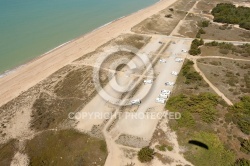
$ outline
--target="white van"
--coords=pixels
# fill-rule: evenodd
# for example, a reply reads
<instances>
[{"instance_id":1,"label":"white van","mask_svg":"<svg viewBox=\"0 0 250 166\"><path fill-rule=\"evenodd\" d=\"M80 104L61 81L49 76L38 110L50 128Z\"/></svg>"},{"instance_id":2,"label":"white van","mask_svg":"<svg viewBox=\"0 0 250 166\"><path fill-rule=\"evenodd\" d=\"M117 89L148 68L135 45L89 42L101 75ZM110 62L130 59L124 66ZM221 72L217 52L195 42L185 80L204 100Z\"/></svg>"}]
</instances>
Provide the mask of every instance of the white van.
<instances>
[{"instance_id":1,"label":"white van","mask_svg":"<svg viewBox=\"0 0 250 166\"><path fill-rule=\"evenodd\" d=\"M175 76L179 75L178 74L178 72L174 71L172 71L171 74Z\"/></svg>"},{"instance_id":2,"label":"white van","mask_svg":"<svg viewBox=\"0 0 250 166\"><path fill-rule=\"evenodd\" d=\"M144 80L144 84L152 84L153 82L153 80Z\"/></svg>"},{"instance_id":3,"label":"white van","mask_svg":"<svg viewBox=\"0 0 250 166\"><path fill-rule=\"evenodd\" d=\"M159 61L162 63L167 63L167 60L165 59L160 59Z\"/></svg>"},{"instance_id":4,"label":"white van","mask_svg":"<svg viewBox=\"0 0 250 166\"><path fill-rule=\"evenodd\" d=\"M169 90L161 90L161 94L165 94L170 95L171 93L171 91Z\"/></svg>"},{"instance_id":5,"label":"white van","mask_svg":"<svg viewBox=\"0 0 250 166\"><path fill-rule=\"evenodd\" d=\"M174 82L166 82L165 85L168 86L173 86L174 84Z\"/></svg>"},{"instance_id":6,"label":"white van","mask_svg":"<svg viewBox=\"0 0 250 166\"><path fill-rule=\"evenodd\" d=\"M137 99L130 101L131 105L137 105L141 104L141 100Z\"/></svg>"},{"instance_id":7,"label":"white van","mask_svg":"<svg viewBox=\"0 0 250 166\"><path fill-rule=\"evenodd\" d=\"M167 99L168 97L169 96L165 93L166 94L161 93L159 96L159 98Z\"/></svg>"},{"instance_id":8,"label":"white van","mask_svg":"<svg viewBox=\"0 0 250 166\"><path fill-rule=\"evenodd\" d=\"M183 59L181 58L177 58L176 57L175 62L183 62Z\"/></svg>"},{"instance_id":9,"label":"white van","mask_svg":"<svg viewBox=\"0 0 250 166\"><path fill-rule=\"evenodd\" d=\"M162 98L156 98L156 103L166 104L164 103L166 103L166 99Z\"/></svg>"}]
</instances>

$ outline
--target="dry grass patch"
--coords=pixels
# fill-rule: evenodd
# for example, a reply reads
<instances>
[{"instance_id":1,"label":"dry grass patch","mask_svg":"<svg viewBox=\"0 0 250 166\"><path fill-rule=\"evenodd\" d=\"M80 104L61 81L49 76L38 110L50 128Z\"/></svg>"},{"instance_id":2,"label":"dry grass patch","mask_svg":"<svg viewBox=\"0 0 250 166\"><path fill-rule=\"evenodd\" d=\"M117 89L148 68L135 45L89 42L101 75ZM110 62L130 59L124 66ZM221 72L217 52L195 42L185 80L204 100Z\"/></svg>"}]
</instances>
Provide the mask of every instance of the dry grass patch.
<instances>
[{"instance_id":1,"label":"dry grass patch","mask_svg":"<svg viewBox=\"0 0 250 166\"><path fill-rule=\"evenodd\" d=\"M14 156L16 149L16 140L12 140L8 141L8 142L4 144L0 144L0 165L4 166L6 165L10 165L13 157L14 157Z\"/></svg>"},{"instance_id":2,"label":"dry grass patch","mask_svg":"<svg viewBox=\"0 0 250 166\"><path fill-rule=\"evenodd\" d=\"M168 165L172 163L174 161L168 157L156 152L155 157L159 159L163 164Z\"/></svg>"},{"instance_id":3,"label":"dry grass patch","mask_svg":"<svg viewBox=\"0 0 250 166\"><path fill-rule=\"evenodd\" d=\"M230 43L219 43L214 41L212 42L207 43L201 48L202 50L202 56L222 56L238 59L250 59L250 46L249 44L239 45L234 45Z\"/></svg>"},{"instance_id":4,"label":"dry grass patch","mask_svg":"<svg viewBox=\"0 0 250 166\"><path fill-rule=\"evenodd\" d=\"M179 0L174 3L174 4L169 7L169 8L173 8L175 10L185 11L189 11L193 6L196 2L196 0L188 0L190 1L183 0Z\"/></svg>"},{"instance_id":5,"label":"dry grass patch","mask_svg":"<svg viewBox=\"0 0 250 166\"><path fill-rule=\"evenodd\" d=\"M49 94L42 93L38 99L34 102L33 107L31 124L31 128L38 130L43 130L57 127L64 122L68 118L68 114L75 111L76 109L80 107L83 102L82 100L76 99L56 99L48 95Z\"/></svg>"},{"instance_id":6,"label":"dry grass patch","mask_svg":"<svg viewBox=\"0 0 250 166\"><path fill-rule=\"evenodd\" d=\"M207 27L203 29L206 31L206 32L207 33L200 36L204 39L218 40L235 41L250 41L249 35L250 37L250 32L248 32L245 30L237 28L231 27L224 29L222 25L214 23Z\"/></svg>"},{"instance_id":7,"label":"dry grass patch","mask_svg":"<svg viewBox=\"0 0 250 166\"><path fill-rule=\"evenodd\" d=\"M84 62L88 62L93 64L95 63L97 58L100 58L101 53L113 47L121 46L132 47L137 48L135 49L140 49L143 47L150 41L151 37L143 36L144 35L130 34L123 34L117 37L118 38L113 39L99 47L94 51L90 53L86 54L74 61L76 63ZM119 52L119 51L120 50L116 51Z\"/></svg>"},{"instance_id":8,"label":"dry grass patch","mask_svg":"<svg viewBox=\"0 0 250 166\"><path fill-rule=\"evenodd\" d=\"M104 69L109 69L117 71L121 71L126 65L124 65L130 62L128 61L131 61L133 57L137 56L133 53L131 52L119 51L117 52L116 52L108 56L103 62L100 67ZM118 65L118 64L122 64L123 65Z\"/></svg>"},{"instance_id":9,"label":"dry grass patch","mask_svg":"<svg viewBox=\"0 0 250 166\"><path fill-rule=\"evenodd\" d=\"M179 22L181 20L185 17L186 13L187 12L179 11L173 11L173 12L168 9L165 9L158 14L151 16L153 17L148 18L132 28L132 31L136 33L149 34L159 34L168 35L172 32ZM172 16L168 18L168 15L170 15Z\"/></svg>"},{"instance_id":10,"label":"dry grass patch","mask_svg":"<svg viewBox=\"0 0 250 166\"><path fill-rule=\"evenodd\" d=\"M199 60L198 66L210 81L223 93L232 101L234 102L238 102L240 97L244 96L245 95L250 95L250 62L238 61L223 59L205 58L207 59L203 59Z\"/></svg>"},{"instance_id":11,"label":"dry grass patch","mask_svg":"<svg viewBox=\"0 0 250 166\"><path fill-rule=\"evenodd\" d=\"M81 68L76 68L65 75L49 92L42 92L33 104L32 111L32 116L31 127L38 130L42 130L50 128L54 128L64 124L62 123L68 119L68 113L77 111L81 108L85 106L97 93L96 89L93 83L93 67L84 66ZM100 79L102 86L105 86L107 82L107 72L100 70L101 74Z\"/></svg>"},{"instance_id":12,"label":"dry grass patch","mask_svg":"<svg viewBox=\"0 0 250 166\"><path fill-rule=\"evenodd\" d=\"M180 36L184 37L195 38L199 28L197 26L197 22L195 21L187 20L183 20L178 31L178 34L175 34L175 36Z\"/></svg>"},{"instance_id":13,"label":"dry grass patch","mask_svg":"<svg viewBox=\"0 0 250 166\"><path fill-rule=\"evenodd\" d=\"M208 85L203 79L189 79L189 77L193 75L193 74L197 76L197 74L199 75L195 70L191 61L186 60L184 63L183 67L181 70L176 82L176 86L174 88L173 92L173 96L174 96L182 94L197 94L205 92L212 92L212 90ZM187 76L183 73L189 73L188 76L189 75L187 79Z\"/></svg>"},{"instance_id":14,"label":"dry grass patch","mask_svg":"<svg viewBox=\"0 0 250 166\"><path fill-rule=\"evenodd\" d=\"M147 36L132 34L134 35L130 34L125 34L120 36L115 40L115 44L118 45L122 45L133 46L137 48L138 49L140 49L148 43L151 38L149 37L145 37Z\"/></svg>"},{"instance_id":15,"label":"dry grass patch","mask_svg":"<svg viewBox=\"0 0 250 166\"><path fill-rule=\"evenodd\" d=\"M30 165L57 165L64 166L71 165L80 166L85 165L87 166L104 165L107 155L106 143L102 140L88 136L88 135L80 133L74 130L63 130L54 132L50 131L42 133L31 140L27 142L25 151L26 151L30 159Z\"/></svg>"}]
</instances>

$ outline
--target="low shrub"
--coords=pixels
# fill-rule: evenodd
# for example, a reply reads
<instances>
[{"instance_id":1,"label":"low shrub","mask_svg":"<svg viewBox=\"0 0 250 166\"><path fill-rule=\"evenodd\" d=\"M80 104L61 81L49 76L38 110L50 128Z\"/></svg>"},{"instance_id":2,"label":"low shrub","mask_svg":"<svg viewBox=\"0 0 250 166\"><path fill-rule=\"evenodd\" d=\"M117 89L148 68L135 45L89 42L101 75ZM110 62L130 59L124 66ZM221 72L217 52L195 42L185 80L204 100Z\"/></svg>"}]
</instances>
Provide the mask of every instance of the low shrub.
<instances>
[{"instance_id":1,"label":"low shrub","mask_svg":"<svg viewBox=\"0 0 250 166\"><path fill-rule=\"evenodd\" d=\"M155 155L154 151L155 150L149 147L145 147L141 149L138 153L138 158L140 162L145 163L150 162L154 157L154 153Z\"/></svg>"}]
</instances>

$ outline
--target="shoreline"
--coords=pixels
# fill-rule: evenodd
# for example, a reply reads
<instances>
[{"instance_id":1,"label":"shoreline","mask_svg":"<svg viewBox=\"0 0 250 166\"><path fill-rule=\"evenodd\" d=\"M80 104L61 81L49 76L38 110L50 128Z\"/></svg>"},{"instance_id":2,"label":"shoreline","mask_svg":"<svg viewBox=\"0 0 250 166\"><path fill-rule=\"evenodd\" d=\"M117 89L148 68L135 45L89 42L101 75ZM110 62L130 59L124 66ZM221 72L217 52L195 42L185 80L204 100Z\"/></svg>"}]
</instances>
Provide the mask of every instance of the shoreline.
<instances>
[{"instance_id":1,"label":"shoreline","mask_svg":"<svg viewBox=\"0 0 250 166\"><path fill-rule=\"evenodd\" d=\"M50 53L58 49L59 49L67 44L68 44L90 33L92 33L97 30L106 26L113 23L114 22L125 17L129 16L128 14L127 16L123 16L119 18L109 22L103 25L92 30L91 31L79 36L79 37L72 39L54 48L53 48L50 50L34 58L32 58L26 62L22 64L11 69L9 69L5 71L2 73L0 73L0 79L8 75L9 74L13 73L20 68L24 67L25 66L34 61L38 60L38 59L43 57L44 56L45 56ZM143 10L142 8L141 10Z\"/></svg>"},{"instance_id":2,"label":"shoreline","mask_svg":"<svg viewBox=\"0 0 250 166\"><path fill-rule=\"evenodd\" d=\"M81 35L80 36L70 40L57 46L46 52L42 54L37 56L37 57L32 58L26 62L25 62L22 64L7 70L2 73L0 73L0 79L8 75L9 74L13 73L20 68L21 68L36 60L38 60L38 59L43 57L44 56L45 56L50 53L64 46L65 45L70 43L89 34L90 33L92 33L100 29L106 27L104 26L108 26L108 25L113 23L114 22L119 21L119 20L134 14L149 7L151 7L149 6L146 6L148 7L139 10L127 15L123 16L120 17L103 25L100 26L88 32ZM159 1L151 5L154 5L158 3L161 3L159 2L163 0L159 0Z\"/></svg>"},{"instance_id":3,"label":"shoreline","mask_svg":"<svg viewBox=\"0 0 250 166\"><path fill-rule=\"evenodd\" d=\"M89 32L67 42L62 44L43 54L34 58L26 63L15 68L7 71L0 75L0 106L1 106L11 100L38 83L46 78L61 68L67 65L76 59L94 50L103 44L116 37L123 33L129 32L131 28L145 19L158 12L166 8L178 0L160 0L152 5L125 16L119 18L97 28Z\"/></svg>"}]
</instances>

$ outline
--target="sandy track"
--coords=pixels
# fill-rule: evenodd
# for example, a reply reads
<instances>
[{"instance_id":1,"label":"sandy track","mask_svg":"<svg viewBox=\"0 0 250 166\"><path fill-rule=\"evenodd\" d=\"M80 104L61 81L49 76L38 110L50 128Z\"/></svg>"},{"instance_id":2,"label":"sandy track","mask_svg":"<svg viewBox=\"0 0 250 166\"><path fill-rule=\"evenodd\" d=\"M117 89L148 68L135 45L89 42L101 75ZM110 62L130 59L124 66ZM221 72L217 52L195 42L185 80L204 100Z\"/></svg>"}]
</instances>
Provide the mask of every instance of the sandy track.
<instances>
[{"instance_id":1,"label":"sandy track","mask_svg":"<svg viewBox=\"0 0 250 166\"><path fill-rule=\"evenodd\" d=\"M200 73L200 74L203 78L216 93L220 96L221 96L224 101L229 105L233 105L233 102L226 97L219 89L210 82L204 74L199 68L197 64L197 60L200 59L207 59L205 58L210 59L210 58L213 59L213 58L220 59L226 59L230 60L243 61L250 61L250 60L235 58L226 57L218 56L202 56L190 57L189 55L189 59L193 61L194 63L194 67L196 71Z\"/></svg>"},{"instance_id":2,"label":"sandy track","mask_svg":"<svg viewBox=\"0 0 250 166\"><path fill-rule=\"evenodd\" d=\"M4 77L0 78L0 106L6 103L12 99L18 96L21 92L25 91L36 84L44 79L56 71L61 68L85 54L95 50L98 47L112 39L123 33L129 32L132 27L139 23L143 20L160 11L164 9L176 1L177 0L161 0L161 1L145 9L138 11L138 12L118 20L112 23L94 31L86 35L74 40L59 48L29 63Z\"/></svg>"},{"instance_id":3,"label":"sandy track","mask_svg":"<svg viewBox=\"0 0 250 166\"><path fill-rule=\"evenodd\" d=\"M232 106L233 105L232 101L229 100L219 89L210 82L204 74L199 68L197 65L197 59L199 59L199 58L191 56L189 56L188 59L192 60L194 63L194 67L195 69L202 77L209 85L217 94L219 96L224 100L227 104ZM209 56L208 58L210 58ZM217 58L219 58L218 56ZM227 59L226 57L225 59Z\"/></svg>"}]
</instances>

